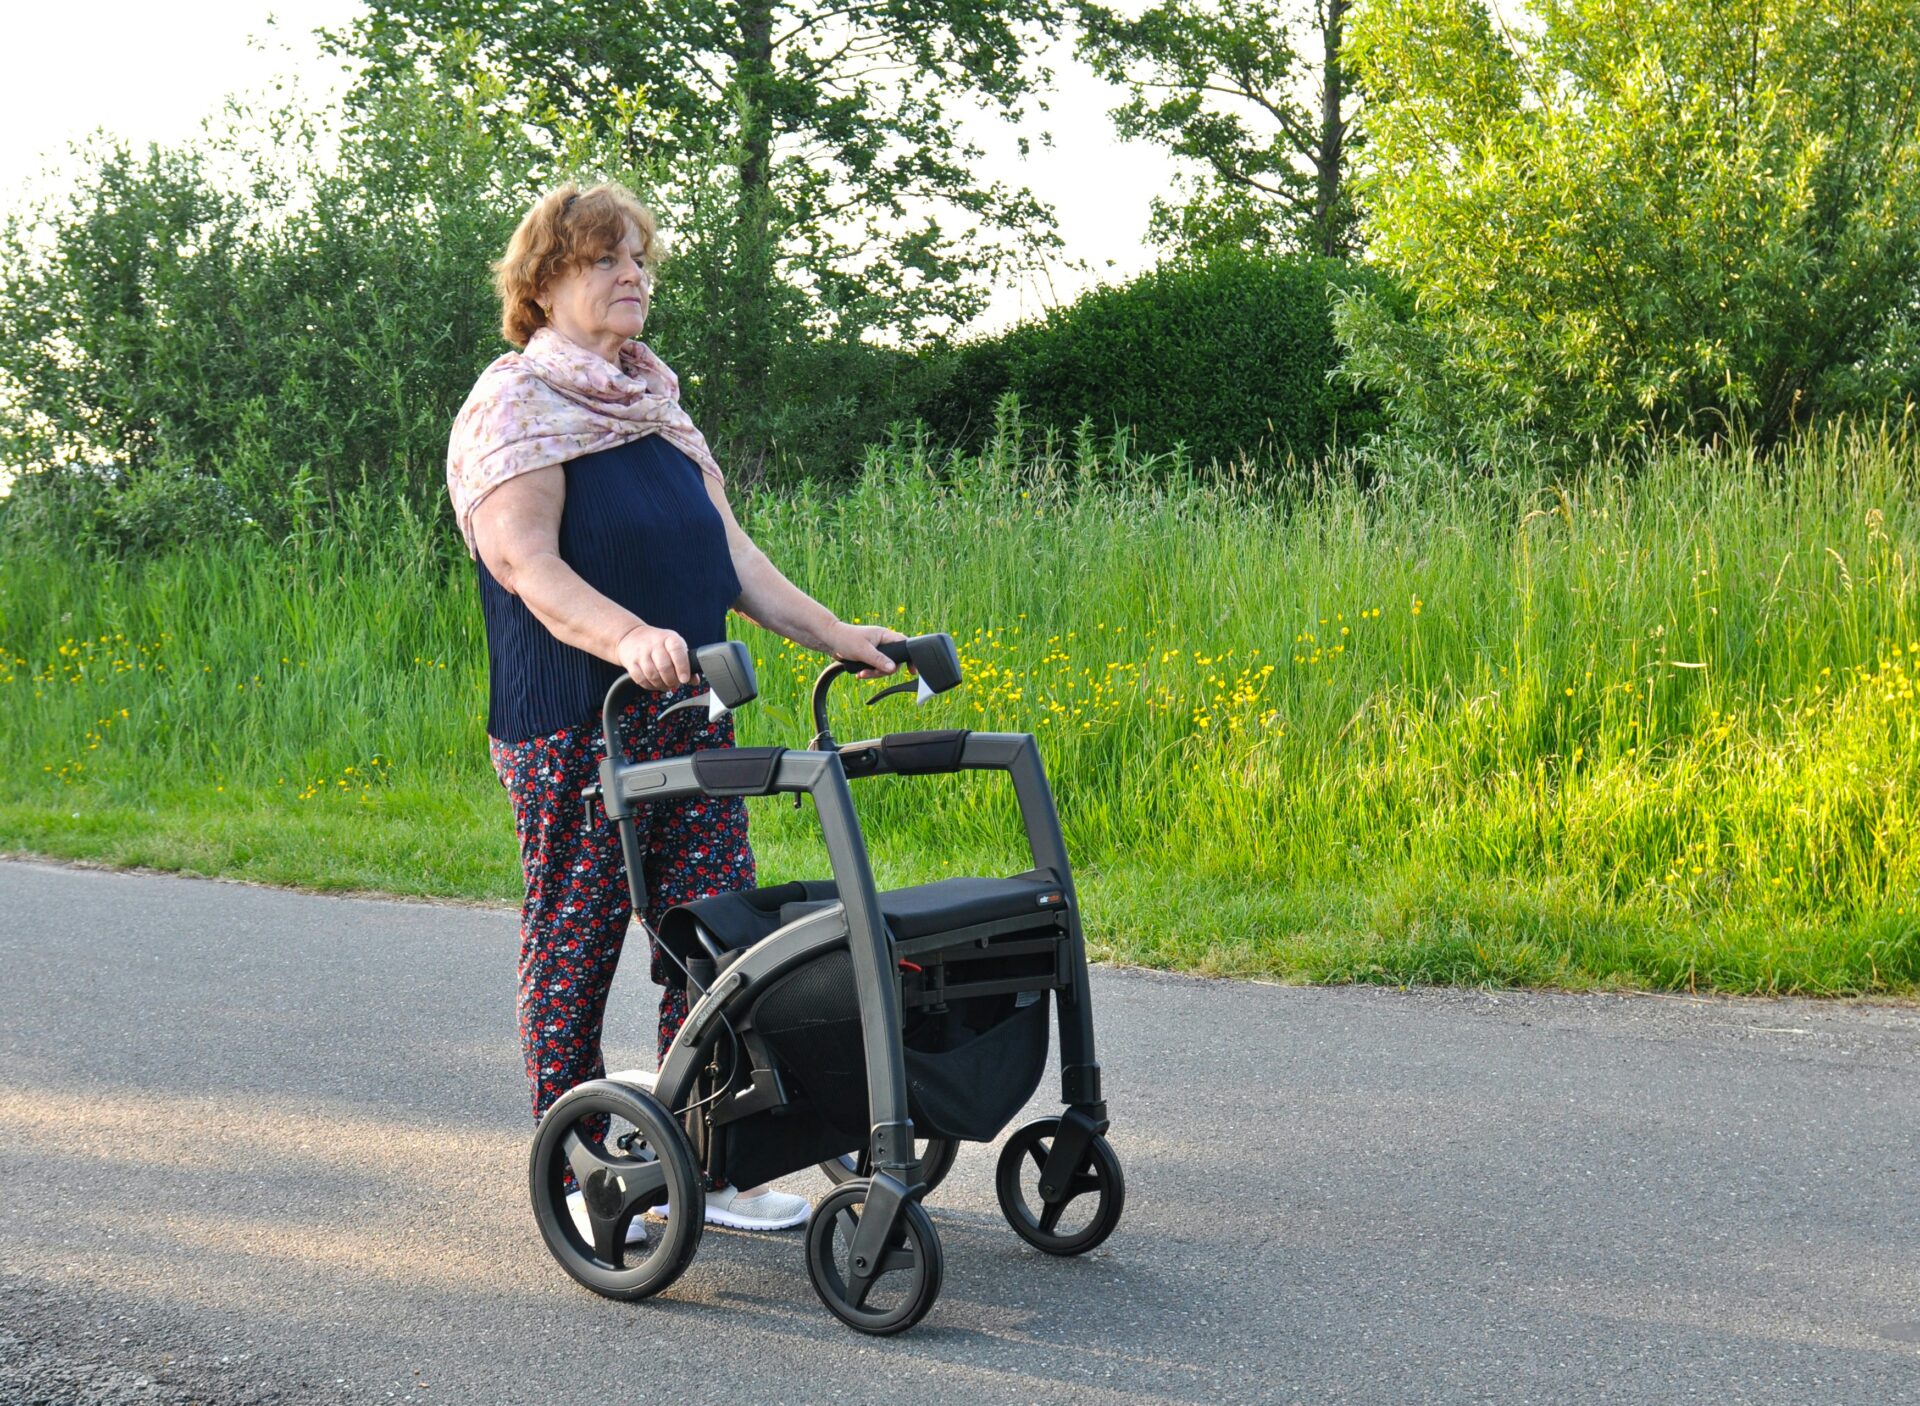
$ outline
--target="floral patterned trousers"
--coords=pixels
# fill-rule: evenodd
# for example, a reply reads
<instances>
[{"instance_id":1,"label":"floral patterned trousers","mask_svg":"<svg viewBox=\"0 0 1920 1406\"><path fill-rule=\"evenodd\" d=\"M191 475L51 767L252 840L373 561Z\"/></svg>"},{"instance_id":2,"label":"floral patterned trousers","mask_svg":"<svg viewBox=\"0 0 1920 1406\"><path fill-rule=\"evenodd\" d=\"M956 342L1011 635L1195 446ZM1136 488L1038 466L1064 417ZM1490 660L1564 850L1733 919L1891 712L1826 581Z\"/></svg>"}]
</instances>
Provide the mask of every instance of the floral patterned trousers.
<instances>
[{"instance_id":1,"label":"floral patterned trousers","mask_svg":"<svg viewBox=\"0 0 1920 1406\"><path fill-rule=\"evenodd\" d=\"M600 719L513 744L490 739L492 763L512 801L526 886L522 912L518 1020L536 1122L558 1097L576 1084L605 1075L601 1038L606 1001L631 919L632 904L617 831L598 802L584 807L579 792L596 781L605 750ZM653 925L672 905L754 884L754 866L743 799L694 797L641 806L635 814L645 871L646 919ZM709 722L703 706L660 719L671 704L704 691L697 683L661 693L643 692L621 711L625 760L654 760L733 744L732 719ZM654 944L650 975L661 986L658 1052L663 1055L688 1013L684 977Z\"/></svg>"}]
</instances>

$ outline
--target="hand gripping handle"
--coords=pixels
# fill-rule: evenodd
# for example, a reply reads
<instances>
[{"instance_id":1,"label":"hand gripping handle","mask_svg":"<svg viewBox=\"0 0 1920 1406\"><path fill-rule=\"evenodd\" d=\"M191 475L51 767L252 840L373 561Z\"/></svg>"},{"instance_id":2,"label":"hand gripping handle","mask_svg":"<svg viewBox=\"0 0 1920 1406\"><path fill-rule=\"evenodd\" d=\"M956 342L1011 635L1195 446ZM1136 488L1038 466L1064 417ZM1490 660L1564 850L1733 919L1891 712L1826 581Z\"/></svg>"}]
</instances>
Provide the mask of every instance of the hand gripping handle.
<instances>
[{"instance_id":1,"label":"hand gripping handle","mask_svg":"<svg viewBox=\"0 0 1920 1406\"><path fill-rule=\"evenodd\" d=\"M700 647L693 655L696 674L705 678L712 692L730 712L757 697L757 680L748 647L740 641L724 641ZM619 710L629 694L642 687L629 674L623 673L610 687L605 697L602 710L603 740L608 758L624 756L624 740L619 721Z\"/></svg>"},{"instance_id":2,"label":"hand gripping handle","mask_svg":"<svg viewBox=\"0 0 1920 1406\"><path fill-rule=\"evenodd\" d=\"M934 694L944 692L958 685L963 679L957 649L950 634L941 632L877 644L876 649L884 656L913 670ZM816 730L812 745L816 748L832 748L834 743L826 721L826 699L831 685L836 678L864 667L860 662L837 660L827 666L816 679L812 694L812 709Z\"/></svg>"}]
</instances>

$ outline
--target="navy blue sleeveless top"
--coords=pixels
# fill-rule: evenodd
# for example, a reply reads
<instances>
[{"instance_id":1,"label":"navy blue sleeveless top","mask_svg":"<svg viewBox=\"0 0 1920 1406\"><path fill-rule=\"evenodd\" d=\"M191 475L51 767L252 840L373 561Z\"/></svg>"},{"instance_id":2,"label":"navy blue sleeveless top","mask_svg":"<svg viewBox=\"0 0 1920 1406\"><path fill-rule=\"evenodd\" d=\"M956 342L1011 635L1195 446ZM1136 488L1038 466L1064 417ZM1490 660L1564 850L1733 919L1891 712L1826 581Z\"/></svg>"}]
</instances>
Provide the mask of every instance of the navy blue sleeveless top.
<instances>
[{"instance_id":1,"label":"navy blue sleeveless top","mask_svg":"<svg viewBox=\"0 0 1920 1406\"><path fill-rule=\"evenodd\" d=\"M727 546L723 520L705 491L702 471L689 457L657 435L649 436L565 463L565 499L558 537L558 553L586 582L651 625L678 631L691 650L726 639L726 617L741 588ZM608 688L623 672L620 667L556 639L519 598L505 591L476 557L490 661L488 733L501 742L517 742L596 721Z\"/></svg>"}]
</instances>

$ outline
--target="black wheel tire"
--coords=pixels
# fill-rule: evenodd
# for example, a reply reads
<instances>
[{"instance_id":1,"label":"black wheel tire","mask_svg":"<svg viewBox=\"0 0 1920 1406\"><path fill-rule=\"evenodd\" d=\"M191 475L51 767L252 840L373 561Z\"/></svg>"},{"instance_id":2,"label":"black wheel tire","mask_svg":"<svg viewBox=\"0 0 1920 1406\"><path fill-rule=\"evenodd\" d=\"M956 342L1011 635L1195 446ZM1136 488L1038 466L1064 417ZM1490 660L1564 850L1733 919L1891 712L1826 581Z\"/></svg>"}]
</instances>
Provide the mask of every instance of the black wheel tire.
<instances>
[{"instance_id":1,"label":"black wheel tire","mask_svg":"<svg viewBox=\"0 0 1920 1406\"><path fill-rule=\"evenodd\" d=\"M909 1186L924 1182L929 1192L938 1187L950 1172L958 1156L960 1144L956 1141L939 1138L916 1139L916 1147L920 1149L916 1162L899 1178ZM850 1154L823 1162L818 1165L830 1182L837 1186L858 1179L870 1178L872 1171L870 1150L864 1149L857 1154Z\"/></svg>"},{"instance_id":2,"label":"black wheel tire","mask_svg":"<svg viewBox=\"0 0 1920 1406\"><path fill-rule=\"evenodd\" d=\"M537 1128L530 1159L530 1192L536 1221L549 1250L570 1276L596 1293L612 1299L637 1300L657 1294L677 1280L695 1256L704 1226L702 1181L685 1133L670 1112L647 1092L604 1078L576 1086L550 1107ZM627 1246L625 1239L630 1223L663 1200L697 1211L648 1224L645 1244ZM581 1234L566 1200L565 1177L570 1164L585 1194L592 1239ZM582 1121L599 1113L616 1120L605 1145L591 1142Z\"/></svg>"},{"instance_id":3,"label":"black wheel tire","mask_svg":"<svg viewBox=\"0 0 1920 1406\"><path fill-rule=\"evenodd\" d=\"M1062 1256L1081 1255L1102 1243L1118 1224L1124 1208L1125 1186L1118 1158L1104 1137L1093 1137L1081 1167L1076 1170L1067 1198L1055 1207L1046 1206L1039 1193L1040 1172L1050 1152L1061 1119L1047 1117L1028 1124L1014 1133L1003 1150L996 1171L996 1191L1001 1208L1012 1229L1031 1245L1047 1253ZM1088 1196L1098 1197L1090 1218L1081 1224L1077 1215L1069 1229L1061 1231L1059 1223L1073 1204Z\"/></svg>"},{"instance_id":4,"label":"black wheel tire","mask_svg":"<svg viewBox=\"0 0 1920 1406\"><path fill-rule=\"evenodd\" d=\"M852 1241L871 1183L860 1178L843 1184L830 1192L816 1208L805 1232L808 1277L825 1306L840 1320L858 1331L878 1336L900 1333L920 1321L938 1297L943 1279L943 1253L932 1219L917 1200L904 1201L890 1254L900 1261L876 1278L865 1303L852 1303L847 1286ZM884 1301L876 1308L871 1295L884 1292Z\"/></svg>"}]
</instances>

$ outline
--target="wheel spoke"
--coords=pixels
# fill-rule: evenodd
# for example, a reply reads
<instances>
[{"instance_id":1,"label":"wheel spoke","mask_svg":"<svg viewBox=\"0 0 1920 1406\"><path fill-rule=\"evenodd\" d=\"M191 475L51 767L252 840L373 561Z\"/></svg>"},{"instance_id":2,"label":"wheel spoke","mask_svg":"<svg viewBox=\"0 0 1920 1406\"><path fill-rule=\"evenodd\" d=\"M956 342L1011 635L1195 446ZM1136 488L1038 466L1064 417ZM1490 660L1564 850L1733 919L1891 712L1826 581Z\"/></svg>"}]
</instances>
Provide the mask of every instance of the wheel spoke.
<instances>
[{"instance_id":1,"label":"wheel spoke","mask_svg":"<svg viewBox=\"0 0 1920 1406\"><path fill-rule=\"evenodd\" d=\"M854 1242L860 1219L849 1205L837 1214L835 1224L845 1239L847 1250L846 1297L848 1303L855 1309L864 1308L875 1284L881 1276L893 1269L912 1266L913 1261L911 1253L902 1249L889 1249L882 1252L876 1265L864 1275L854 1268L852 1260Z\"/></svg>"},{"instance_id":2,"label":"wheel spoke","mask_svg":"<svg viewBox=\"0 0 1920 1406\"><path fill-rule=\"evenodd\" d=\"M626 1216L610 1221L600 1219L589 1214L589 1224L593 1234L595 1255L605 1262L621 1268L625 1268L626 1231L632 1217Z\"/></svg>"},{"instance_id":3,"label":"wheel spoke","mask_svg":"<svg viewBox=\"0 0 1920 1406\"><path fill-rule=\"evenodd\" d=\"M596 1144L581 1136L577 1126L567 1130L563 1138L562 1149L578 1186L584 1189L595 1172L616 1173L633 1164L629 1159L616 1157L608 1153L602 1145Z\"/></svg>"},{"instance_id":4,"label":"wheel spoke","mask_svg":"<svg viewBox=\"0 0 1920 1406\"><path fill-rule=\"evenodd\" d=\"M912 1270L918 1262L911 1248L903 1245L889 1250L882 1257L876 1271L876 1276L898 1270Z\"/></svg>"},{"instance_id":5,"label":"wheel spoke","mask_svg":"<svg viewBox=\"0 0 1920 1406\"><path fill-rule=\"evenodd\" d=\"M667 1183L666 1167L659 1160L612 1156L570 1128L561 1145L583 1195L596 1255L610 1264L624 1265L627 1231L636 1215L663 1199Z\"/></svg>"},{"instance_id":6,"label":"wheel spoke","mask_svg":"<svg viewBox=\"0 0 1920 1406\"><path fill-rule=\"evenodd\" d=\"M1065 1195L1061 1199L1061 1204L1065 1205L1081 1195L1101 1192L1104 1184L1096 1174L1083 1173L1071 1179Z\"/></svg>"},{"instance_id":7,"label":"wheel spoke","mask_svg":"<svg viewBox=\"0 0 1920 1406\"><path fill-rule=\"evenodd\" d=\"M1041 1211L1038 1222L1039 1229L1048 1235L1053 1233L1068 1202L1064 1200L1046 1204Z\"/></svg>"},{"instance_id":8,"label":"wheel spoke","mask_svg":"<svg viewBox=\"0 0 1920 1406\"><path fill-rule=\"evenodd\" d=\"M850 1250L849 1255L846 1284L847 1290L847 1301L856 1309L863 1309L882 1270L876 1267L872 1272L863 1274L854 1268Z\"/></svg>"},{"instance_id":9,"label":"wheel spoke","mask_svg":"<svg viewBox=\"0 0 1920 1406\"><path fill-rule=\"evenodd\" d=\"M1044 1173L1047 1160L1050 1155L1051 1147L1049 1143L1037 1139L1029 1146L1029 1154L1037 1169Z\"/></svg>"},{"instance_id":10,"label":"wheel spoke","mask_svg":"<svg viewBox=\"0 0 1920 1406\"><path fill-rule=\"evenodd\" d=\"M640 1212L657 1203L659 1194L666 1191L666 1170L658 1161L643 1161L621 1170L616 1186L621 1190L620 1210L622 1215Z\"/></svg>"}]
</instances>

